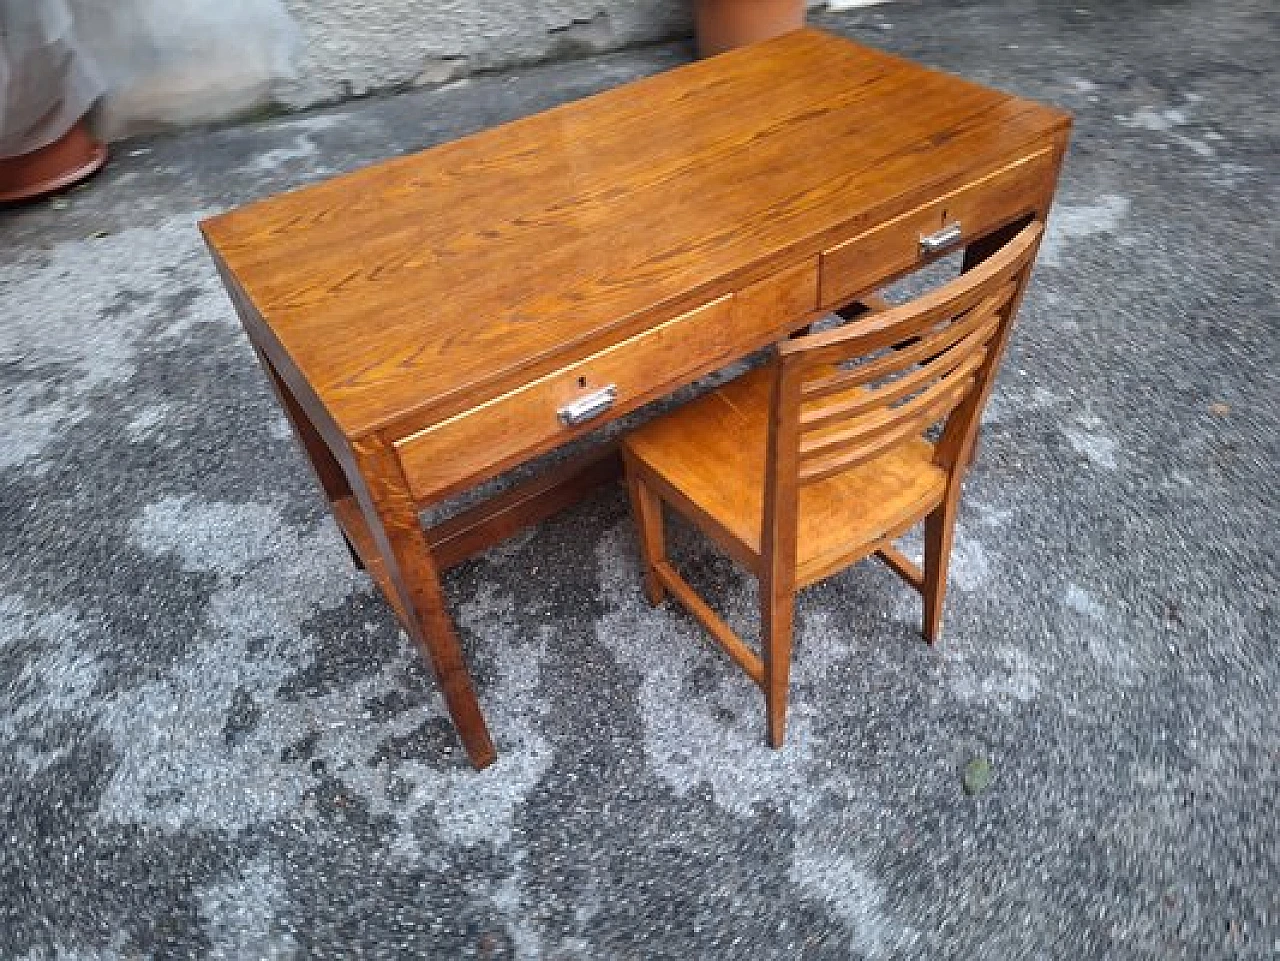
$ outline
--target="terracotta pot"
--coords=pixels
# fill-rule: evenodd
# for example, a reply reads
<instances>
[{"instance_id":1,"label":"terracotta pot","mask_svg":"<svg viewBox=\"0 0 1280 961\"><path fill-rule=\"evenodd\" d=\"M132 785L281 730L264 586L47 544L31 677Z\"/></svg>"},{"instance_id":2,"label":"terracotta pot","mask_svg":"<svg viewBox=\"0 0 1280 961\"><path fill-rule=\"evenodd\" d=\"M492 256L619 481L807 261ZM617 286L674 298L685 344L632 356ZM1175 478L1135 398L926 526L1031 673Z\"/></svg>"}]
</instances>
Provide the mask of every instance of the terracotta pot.
<instances>
[{"instance_id":1,"label":"terracotta pot","mask_svg":"<svg viewBox=\"0 0 1280 961\"><path fill-rule=\"evenodd\" d=\"M771 38L803 26L805 18L806 6L805 0L695 0L695 22L699 56L708 57L733 48Z\"/></svg>"},{"instance_id":2,"label":"terracotta pot","mask_svg":"<svg viewBox=\"0 0 1280 961\"><path fill-rule=\"evenodd\" d=\"M0 203L15 203L31 201L81 182L101 169L107 158L107 147L96 139L82 118L61 138L44 147L21 155L0 159Z\"/></svg>"}]
</instances>

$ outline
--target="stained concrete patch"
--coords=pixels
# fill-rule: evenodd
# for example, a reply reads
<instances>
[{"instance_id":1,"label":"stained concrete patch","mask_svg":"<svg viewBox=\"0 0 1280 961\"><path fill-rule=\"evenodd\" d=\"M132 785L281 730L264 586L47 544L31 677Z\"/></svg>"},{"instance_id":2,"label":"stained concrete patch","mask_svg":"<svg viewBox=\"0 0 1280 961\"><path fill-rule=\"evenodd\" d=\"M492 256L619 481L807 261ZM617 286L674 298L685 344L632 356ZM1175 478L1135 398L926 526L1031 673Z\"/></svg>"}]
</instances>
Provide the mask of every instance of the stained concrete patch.
<instances>
[{"instance_id":1,"label":"stained concrete patch","mask_svg":"<svg viewBox=\"0 0 1280 961\"><path fill-rule=\"evenodd\" d=\"M172 829L204 825L235 828L296 811L312 778L305 768L280 763L281 744L300 738L310 727L305 709L262 711L259 722L230 739L225 732L239 701L272 702L279 683L308 654L309 642L299 625L317 609L337 603L360 586L357 574L332 561L341 549L336 531L326 525L314 532L297 531L281 521L278 507L264 504L228 505L181 497L150 504L133 526L137 544L157 554L176 553L188 569L215 573L220 584L210 599L207 624L192 653L155 681L135 687L104 703L100 723L115 743L121 759L99 805L99 816L108 822L145 823ZM258 656L249 656L250 643L261 637L271 638L271 647ZM330 721L331 728L343 729L339 714Z\"/></svg>"},{"instance_id":2,"label":"stained concrete patch","mask_svg":"<svg viewBox=\"0 0 1280 961\"><path fill-rule=\"evenodd\" d=\"M981 590L987 583L990 577L990 563L985 549L981 541L963 530L959 530L954 537L948 580L961 590L972 591Z\"/></svg>"},{"instance_id":3,"label":"stained concrete patch","mask_svg":"<svg viewBox=\"0 0 1280 961\"><path fill-rule=\"evenodd\" d=\"M1068 618L1064 626L1064 636L1074 643L1082 643L1111 680L1116 684L1131 685L1142 680L1142 671L1132 650L1129 634L1120 618L1113 614L1104 603L1079 585L1072 583L1067 585L1063 598L1063 605L1076 617Z\"/></svg>"},{"instance_id":4,"label":"stained concrete patch","mask_svg":"<svg viewBox=\"0 0 1280 961\"><path fill-rule=\"evenodd\" d=\"M41 456L65 433L90 415L85 405L96 391L119 389L134 377L139 354L155 343L178 342L195 323L226 323L224 302L190 215L150 228L140 228L59 244L35 261L23 250L0 265L0 289L25 309L10 314L0 326L0 380L17 382L0 390L0 412L8 426L6 443L0 445L0 468L32 464L38 472L49 468ZM138 412L130 428L137 437L156 427L154 407ZM57 370L62 376L42 378L42 372ZM120 277L129 277L129 286L120 287Z\"/></svg>"},{"instance_id":5,"label":"stained concrete patch","mask_svg":"<svg viewBox=\"0 0 1280 961\"><path fill-rule=\"evenodd\" d=\"M831 906L849 929L850 949L870 959L903 956L918 944L918 938L909 928L888 914L885 907L885 894L879 883L852 858L839 852L840 842L827 836L798 844L792 859L791 879L810 895L821 899Z\"/></svg>"},{"instance_id":6,"label":"stained concrete patch","mask_svg":"<svg viewBox=\"0 0 1280 961\"><path fill-rule=\"evenodd\" d=\"M1094 465L1109 470L1115 470L1119 467L1118 443L1114 438L1102 431L1102 421L1094 415L1084 415L1077 419L1077 424L1062 427L1063 433L1073 450Z\"/></svg>"},{"instance_id":7,"label":"stained concrete patch","mask_svg":"<svg viewBox=\"0 0 1280 961\"><path fill-rule=\"evenodd\" d=\"M47 392L26 382L0 391L0 416L6 423L5 443L0 444L0 469L24 466L38 475L48 470L50 465L39 458L42 452L73 424L83 419L83 411L62 400L49 400Z\"/></svg>"},{"instance_id":8,"label":"stained concrete patch","mask_svg":"<svg viewBox=\"0 0 1280 961\"><path fill-rule=\"evenodd\" d=\"M1101 622L1105 619L1106 611L1103 605L1082 588L1074 584L1069 584L1064 597L1064 603L1071 609L1095 622Z\"/></svg>"},{"instance_id":9,"label":"stained concrete patch","mask_svg":"<svg viewBox=\"0 0 1280 961\"><path fill-rule=\"evenodd\" d=\"M81 635L85 629L73 611L31 611L19 597L0 595L0 674L7 680L7 709L0 713L0 733L29 777L66 758L74 742L66 729L69 722L93 711L93 693L102 673L97 658L82 646Z\"/></svg>"},{"instance_id":10,"label":"stained concrete patch","mask_svg":"<svg viewBox=\"0 0 1280 961\"><path fill-rule=\"evenodd\" d=\"M951 683L952 692L964 702L977 702L1008 711L1015 702L1026 702L1034 700L1040 692L1041 682L1030 657L1025 650L1009 645L996 650L992 657L978 656L959 645L949 646L944 655L945 660L955 666L956 675Z\"/></svg>"},{"instance_id":11,"label":"stained concrete patch","mask_svg":"<svg viewBox=\"0 0 1280 961\"><path fill-rule=\"evenodd\" d=\"M281 416L272 419L268 428L270 435L274 440L281 441L292 440L295 436L293 429L286 418Z\"/></svg>"},{"instance_id":12,"label":"stained concrete patch","mask_svg":"<svg viewBox=\"0 0 1280 961\"><path fill-rule=\"evenodd\" d=\"M794 806L801 815L815 799L807 788L818 736L809 725L813 707L798 686L788 712L788 751L773 751L764 742L764 712L760 692L746 676L733 673L725 681L699 689L694 678L700 662L721 656L702 632L702 628L671 601L659 608L651 608L639 593L640 576L630 521L609 531L596 547L599 580L607 602L614 608L596 622L597 637L625 667L640 673L639 708L645 734L645 751L649 766L681 796L710 783L716 803L739 816L748 816L757 803L770 800ZM756 617L749 593L735 591L727 618L731 624L749 624ZM793 669L797 677L805 673L806 663L800 658ZM635 637L644 637L643 647L632 643Z\"/></svg>"},{"instance_id":13,"label":"stained concrete patch","mask_svg":"<svg viewBox=\"0 0 1280 961\"><path fill-rule=\"evenodd\" d=\"M35 260L32 254L21 249L0 265L0 290L24 309L9 314L0 329L0 353L14 365L68 364L78 377L69 388L80 393L98 385L124 382L133 377L142 340L157 333L180 335L185 328L173 328L168 317L157 316L148 308L160 297L186 289L193 281L213 276L190 213L153 228L128 229L103 238L61 243ZM130 277L130 290L141 291L123 300L119 298L121 276ZM227 311L220 303L213 316L223 319Z\"/></svg>"},{"instance_id":14,"label":"stained concrete patch","mask_svg":"<svg viewBox=\"0 0 1280 961\"><path fill-rule=\"evenodd\" d=\"M1190 123L1190 112L1201 99L1195 94L1185 96L1183 107L1164 107L1159 109L1145 105L1129 116L1117 118L1122 125L1131 128L1165 134L1169 140L1188 148L1202 158L1212 158L1216 152L1208 140L1218 141L1225 139L1215 131L1206 131L1203 139L1189 136L1176 130Z\"/></svg>"},{"instance_id":15,"label":"stained concrete patch","mask_svg":"<svg viewBox=\"0 0 1280 961\"><path fill-rule=\"evenodd\" d=\"M1130 201L1127 197L1111 194L1100 197L1095 203L1069 204L1060 201L1055 203L1050 213L1048 226L1041 244L1038 263L1047 266L1059 266L1069 245L1074 242L1098 235L1113 233L1119 229L1130 206Z\"/></svg>"},{"instance_id":16,"label":"stained concrete patch","mask_svg":"<svg viewBox=\"0 0 1280 961\"><path fill-rule=\"evenodd\" d=\"M125 961L135 955L125 949L126 939L122 936L118 936L111 945L96 949L82 949L74 947L69 948L60 943L55 943L53 949L36 948L18 958L18 961Z\"/></svg>"},{"instance_id":17,"label":"stained concrete patch","mask_svg":"<svg viewBox=\"0 0 1280 961\"><path fill-rule=\"evenodd\" d=\"M246 864L237 877L204 888L199 892L200 916L212 947L207 957L229 961L251 958L272 961L297 958L301 953L295 937L278 924L278 912L289 903L283 880L266 857Z\"/></svg>"},{"instance_id":18,"label":"stained concrete patch","mask_svg":"<svg viewBox=\"0 0 1280 961\"><path fill-rule=\"evenodd\" d=\"M291 144L273 149L246 159L244 166L246 170L252 173L275 173L287 165L298 165L307 167L311 175L331 172L330 168L315 162L321 153L315 141L305 132L296 136Z\"/></svg>"},{"instance_id":19,"label":"stained concrete patch","mask_svg":"<svg viewBox=\"0 0 1280 961\"><path fill-rule=\"evenodd\" d=\"M107 819L125 819L128 812L145 811L147 821L170 826L207 822L217 810L219 823L241 826L307 809L303 798L317 772L333 773L364 800L373 816L392 816L401 833L389 842L398 857L416 858L419 853L412 827L419 812L428 811L444 837L457 845L503 839L515 806L547 767L549 748L531 724L546 708L535 696L542 642L523 646L510 615L510 602L479 596L459 610L459 624L500 640L496 703L488 718L503 752L494 768L501 776L478 781L457 755L441 769L438 753L426 760L386 756L385 745L422 725L420 709L372 720L365 705L401 684L409 659L418 656L397 630L395 642L400 653L376 672L298 700L280 701L275 694L315 649L301 628L316 611L339 604L354 590L367 589L367 579L343 565L336 533L327 523L314 532L299 532L282 523L277 510L267 505L218 505L173 498L150 506L134 528L139 543L155 552L176 551L188 567L216 572L222 585L210 601L210 633L198 653L159 682L143 686L109 708L105 721L124 757L99 808ZM282 761L282 746L309 740L307 764ZM439 696L433 691L427 716L445 718ZM247 698L257 715L252 725L239 724ZM251 651L260 636L271 639L269 648ZM446 724L443 746L452 749L452 735Z\"/></svg>"},{"instance_id":20,"label":"stained concrete patch","mask_svg":"<svg viewBox=\"0 0 1280 961\"><path fill-rule=\"evenodd\" d=\"M163 433L163 423L170 414L170 407L166 405L150 405L138 411L125 427L126 433L136 442L144 442L155 438Z\"/></svg>"}]
</instances>

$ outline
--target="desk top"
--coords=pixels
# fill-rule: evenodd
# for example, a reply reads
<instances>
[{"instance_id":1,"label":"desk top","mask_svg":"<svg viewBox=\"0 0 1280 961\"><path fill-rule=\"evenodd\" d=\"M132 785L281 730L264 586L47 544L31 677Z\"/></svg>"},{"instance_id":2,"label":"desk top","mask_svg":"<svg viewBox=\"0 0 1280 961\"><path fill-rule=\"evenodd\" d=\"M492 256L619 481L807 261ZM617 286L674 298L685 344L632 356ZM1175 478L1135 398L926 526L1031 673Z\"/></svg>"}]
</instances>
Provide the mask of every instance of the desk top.
<instances>
[{"instance_id":1,"label":"desk top","mask_svg":"<svg viewBox=\"0 0 1280 961\"><path fill-rule=\"evenodd\" d=\"M924 188L939 189L1000 166L1016 151L1069 125L1067 115L808 28L771 41L683 67L456 141L252 204L201 223L206 240L262 321L268 353L284 354L349 438L437 409L442 417L788 264L876 217L895 216Z\"/></svg>"}]
</instances>

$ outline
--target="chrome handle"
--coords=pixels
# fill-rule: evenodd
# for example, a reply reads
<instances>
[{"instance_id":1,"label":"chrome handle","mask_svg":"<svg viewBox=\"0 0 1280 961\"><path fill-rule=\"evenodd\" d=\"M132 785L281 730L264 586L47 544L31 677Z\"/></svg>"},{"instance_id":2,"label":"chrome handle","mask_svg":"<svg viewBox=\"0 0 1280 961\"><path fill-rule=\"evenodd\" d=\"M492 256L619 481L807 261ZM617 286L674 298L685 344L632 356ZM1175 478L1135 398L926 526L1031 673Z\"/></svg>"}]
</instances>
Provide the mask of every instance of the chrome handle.
<instances>
[{"instance_id":1,"label":"chrome handle","mask_svg":"<svg viewBox=\"0 0 1280 961\"><path fill-rule=\"evenodd\" d=\"M920 237L919 244L921 255L929 255L937 253L954 244L962 238L961 224L957 222L946 226L931 234Z\"/></svg>"},{"instance_id":2,"label":"chrome handle","mask_svg":"<svg viewBox=\"0 0 1280 961\"><path fill-rule=\"evenodd\" d=\"M611 384L583 395L558 409L558 417L561 423L567 426L576 426L586 422L610 409L616 400L617 392L616 385Z\"/></svg>"}]
</instances>

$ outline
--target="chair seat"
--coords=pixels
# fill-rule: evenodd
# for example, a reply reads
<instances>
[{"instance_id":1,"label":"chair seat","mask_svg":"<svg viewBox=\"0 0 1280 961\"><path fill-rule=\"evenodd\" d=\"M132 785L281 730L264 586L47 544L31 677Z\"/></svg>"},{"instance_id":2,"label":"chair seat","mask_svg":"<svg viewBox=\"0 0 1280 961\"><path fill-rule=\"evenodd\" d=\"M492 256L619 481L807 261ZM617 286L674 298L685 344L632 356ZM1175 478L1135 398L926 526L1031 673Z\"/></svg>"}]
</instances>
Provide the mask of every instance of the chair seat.
<instances>
[{"instance_id":1,"label":"chair seat","mask_svg":"<svg viewBox=\"0 0 1280 961\"><path fill-rule=\"evenodd\" d=\"M624 450L649 474L665 496L714 521L733 541L721 545L758 571L761 546L768 423L773 371L767 367L756 370L631 433L623 441ZM916 437L872 460L800 489L798 508L797 549L797 584L810 584L872 550L888 536L897 536L942 502L948 474L933 463L933 444Z\"/></svg>"}]
</instances>

